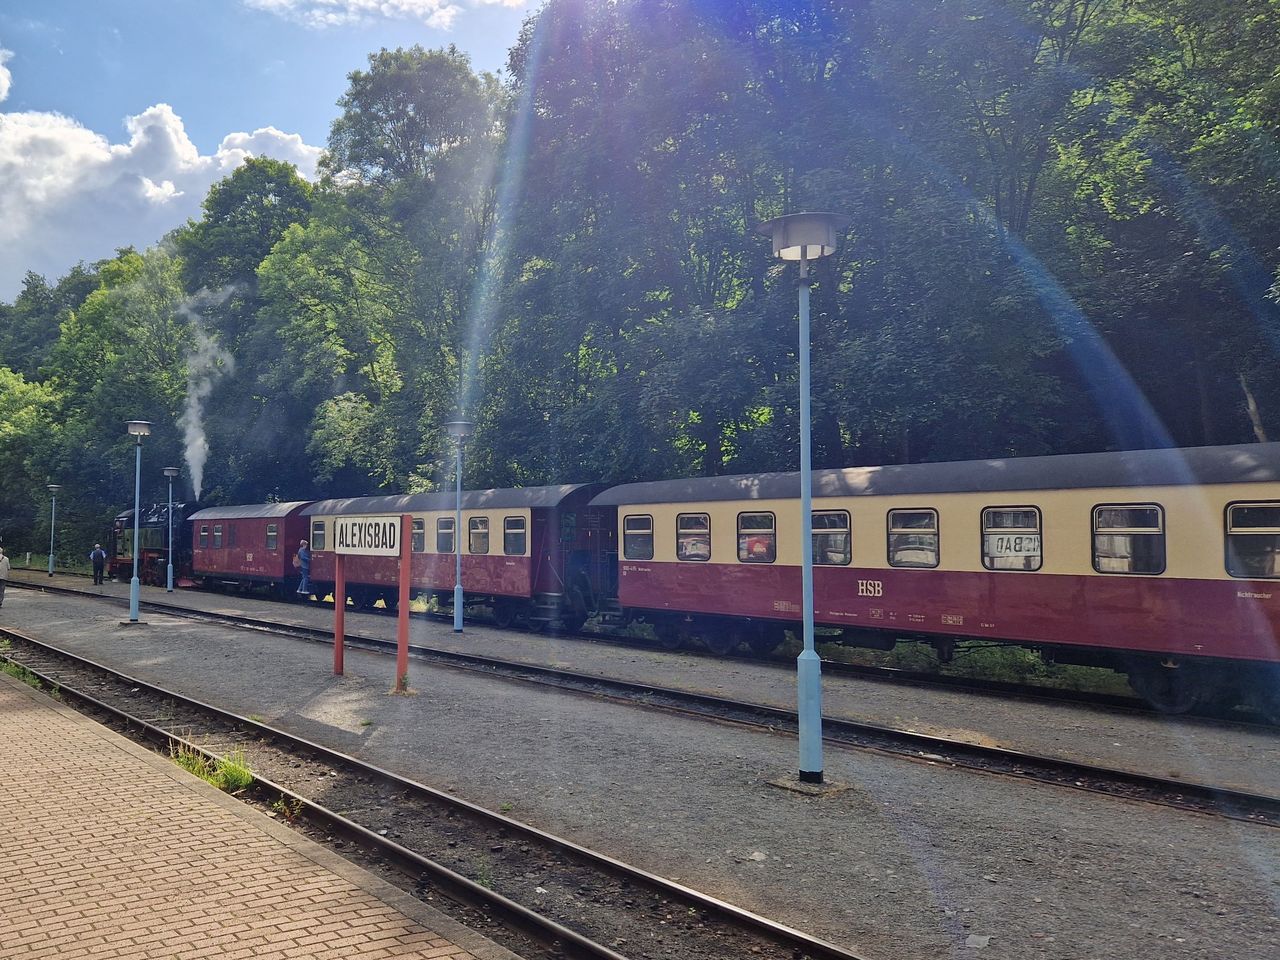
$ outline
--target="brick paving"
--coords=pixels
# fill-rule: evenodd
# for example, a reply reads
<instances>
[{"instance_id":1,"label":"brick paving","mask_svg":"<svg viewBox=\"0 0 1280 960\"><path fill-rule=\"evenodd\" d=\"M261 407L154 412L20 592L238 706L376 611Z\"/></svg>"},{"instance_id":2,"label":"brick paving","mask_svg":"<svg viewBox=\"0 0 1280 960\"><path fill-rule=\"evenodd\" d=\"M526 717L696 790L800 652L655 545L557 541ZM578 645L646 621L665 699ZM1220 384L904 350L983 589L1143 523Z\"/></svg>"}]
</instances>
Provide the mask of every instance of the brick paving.
<instances>
[{"instance_id":1,"label":"brick paving","mask_svg":"<svg viewBox=\"0 0 1280 960\"><path fill-rule=\"evenodd\" d=\"M434 960L518 960L514 955L401 891L206 784L170 763L6 676L0 675L0 948L2 960L103 957L117 960L330 958L334 959L419 958Z\"/></svg>"}]
</instances>

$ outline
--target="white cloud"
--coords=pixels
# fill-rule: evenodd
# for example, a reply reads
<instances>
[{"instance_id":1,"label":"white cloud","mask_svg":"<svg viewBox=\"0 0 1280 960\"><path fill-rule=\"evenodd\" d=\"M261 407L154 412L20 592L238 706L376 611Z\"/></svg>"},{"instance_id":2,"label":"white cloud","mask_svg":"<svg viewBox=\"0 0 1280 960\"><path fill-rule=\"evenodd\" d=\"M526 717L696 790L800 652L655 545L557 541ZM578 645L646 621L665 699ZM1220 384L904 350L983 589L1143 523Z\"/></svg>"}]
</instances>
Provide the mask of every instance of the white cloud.
<instances>
[{"instance_id":1,"label":"white cloud","mask_svg":"<svg viewBox=\"0 0 1280 960\"><path fill-rule=\"evenodd\" d=\"M448 30L465 6L501 5L513 9L528 6L532 0L241 0L246 6L289 19L315 29L362 24L381 19L405 19L419 21L432 28Z\"/></svg>"},{"instance_id":2,"label":"white cloud","mask_svg":"<svg viewBox=\"0 0 1280 960\"><path fill-rule=\"evenodd\" d=\"M10 91L12 78L11 73L4 65L13 56L12 52L0 47L0 101L4 101L7 97Z\"/></svg>"},{"instance_id":3,"label":"white cloud","mask_svg":"<svg viewBox=\"0 0 1280 960\"><path fill-rule=\"evenodd\" d=\"M448 29L462 8L449 0L243 0L245 5L289 19L317 29L366 23L380 19L406 19L417 20L432 28Z\"/></svg>"},{"instance_id":4,"label":"white cloud","mask_svg":"<svg viewBox=\"0 0 1280 960\"><path fill-rule=\"evenodd\" d=\"M116 248L131 245L141 248L154 244L168 231L200 213L200 205L212 184L228 175L250 155L263 155L295 163L304 177L313 178L321 150L270 126L250 133L229 133L212 155L202 155L187 135L182 121L168 104L158 104L125 121L129 141L115 144L66 116L39 112L0 113L0 301L10 301L20 289L21 278L29 268L53 280L80 260L91 261L112 255Z\"/></svg>"}]
</instances>

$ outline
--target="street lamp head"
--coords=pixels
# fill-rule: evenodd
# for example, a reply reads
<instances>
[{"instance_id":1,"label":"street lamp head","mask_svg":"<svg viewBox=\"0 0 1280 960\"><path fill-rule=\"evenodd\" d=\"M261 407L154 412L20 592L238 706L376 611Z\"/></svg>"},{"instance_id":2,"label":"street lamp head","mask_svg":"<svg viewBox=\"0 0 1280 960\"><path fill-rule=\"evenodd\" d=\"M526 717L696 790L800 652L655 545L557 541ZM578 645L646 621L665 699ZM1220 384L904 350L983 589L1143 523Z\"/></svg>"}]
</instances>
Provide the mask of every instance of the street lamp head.
<instances>
[{"instance_id":1,"label":"street lamp head","mask_svg":"<svg viewBox=\"0 0 1280 960\"><path fill-rule=\"evenodd\" d=\"M170 466L163 468L163 474L171 480L180 475L181 469L177 467Z\"/></svg>"},{"instance_id":2,"label":"street lamp head","mask_svg":"<svg viewBox=\"0 0 1280 960\"><path fill-rule=\"evenodd\" d=\"M460 443L468 439L474 433L474 423L464 420L456 420L444 424L444 428L451 438Z\"/></svg>"},{"instance_id":3,"label":"street lamp head","mask_svg":"<svg viewBox=\"0 0 1280 960\"><path fill-rule=\"evenodd\" d=\"M140 438L151 434L151 423L147 421L137 420L126 421L127 429L129 434Z\"/></svg>"},{"instance_id":4,"label":"street lamp head","mask_svg":"<svg viewBox=\"0 0 1280 960\"><path fill-rule=\"evenodd\" d=\"M756 228L759 233L772 237L774 256L786 261L816 260L834 253L837 247L839 233L850 224L852 218L839 214L824 212L804 212L777 217L760 224Z\"/></svg>"},{"instance_id":5,"label":"street lamp head","mask_svg":"<svg viewBox=\"0 0 1280 960\"><path fill-rule=\"evenodd\" d=\"M47 484L47 489L52 495L56 496L58 492L62 489L62 486L58 484Z\"/></svg>"}]
</instances>

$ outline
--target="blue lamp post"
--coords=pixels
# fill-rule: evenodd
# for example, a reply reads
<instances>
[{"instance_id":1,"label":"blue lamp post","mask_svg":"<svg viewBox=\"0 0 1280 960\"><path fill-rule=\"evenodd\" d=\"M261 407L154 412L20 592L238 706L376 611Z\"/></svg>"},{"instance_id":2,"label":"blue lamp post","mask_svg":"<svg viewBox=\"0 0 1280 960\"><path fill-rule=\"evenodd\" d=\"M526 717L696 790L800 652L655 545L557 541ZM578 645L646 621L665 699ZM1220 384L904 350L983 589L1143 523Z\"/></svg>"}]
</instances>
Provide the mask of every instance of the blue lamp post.
<instances>
[{"instance_id":1,"label":"blue lamp post","mask_svg":"<svg viewBox=\"0 0 1280 960\"><path fill-rule=\"evenodd\" d=\"M799 261L800 460L803 648L797 662L798 708L800 751L799 781L821 785L823 778L821 695L821 662L815 650L814 626L810 397L810 369L809 262L836 252L838 232L850 223L849 217L830 213L798 213L775 218L759 225L756 230L772 238L774 256L786 261Z\"/></svg>"},{"instance_id":2,"label":"blue lamp post","mask_svg":"<svg viewBox=\"0 0 1280 960\"><path fill-rule=\"evenodd\" d=\"M151 433L151 422L136 420L126 422L128 433L136 438L135 471L135 497L133 539L132 543L133 569L130 590L129 623L139 623L139 598L140 592L139 569L140 535L139 531L140 509L140 478L142 438Z\"/></svg>"},{"instance_id":3,"label":"blue lamp post","mask_svg":"<svg viewBox=\"0 0 1280 960\"><path fill-rule=\"evenodd\" d=\"M180 468L171 466L163 468L163 473L168 479L168 508L167 512L168 538L167 592L173 592L174 586L173 543L173 528L172 519L173 497L173 481L180 473Z\"/></svg>"},{"instance_id":4,"label":"blue lamp post","mask_svg":"<svg viewBox=\"0 0 1280 960\"><path fill-rule=\"evenodd\" d=\"M455 545L454 630L455 634L463 632L463 601L461 541L462 529L462 509L461 505L462 491L463 449L466 441L473 433L474 425L471 421L457 420L445 424L445 430L456 443L456 463L455 467L456 481L455 529L454 533Z\"/></svg>"},{"instance_id":5,"label":"blue lamp post","mask_svg":"<svg viewBox=\"0 0 1280 960\"><path fill-rule=\"evenodd\" d=\"M47 488L51 495L51 518L50 547L48 561L48 576L53 577L54 573L55 535L56 511L56 497L61 488L61 485L55 484L48 484Z\"/></svg>"}]
</instances>

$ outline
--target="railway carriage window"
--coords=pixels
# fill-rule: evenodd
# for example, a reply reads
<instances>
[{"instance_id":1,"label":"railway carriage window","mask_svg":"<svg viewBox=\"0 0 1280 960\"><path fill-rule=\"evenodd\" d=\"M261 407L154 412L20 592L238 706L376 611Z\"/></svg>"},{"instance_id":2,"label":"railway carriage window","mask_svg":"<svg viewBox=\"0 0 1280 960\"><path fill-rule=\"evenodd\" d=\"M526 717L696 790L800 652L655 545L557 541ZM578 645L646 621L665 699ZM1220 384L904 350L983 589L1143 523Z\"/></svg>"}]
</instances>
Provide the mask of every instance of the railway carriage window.
<instances>
[{"instance_id":1,"label":"railway carriage window","mask_svg":"<svg viewBox=\"0 0 1280 960\"><path fill-rule=\"evenodd\" d=\"M526 549L526 522L524 517L505 517L504 522L504 553L509 556L524 556Z\"/></svg>"},{"instance_id":2,"label":"railway carriage window","mask_svg":"<svg viewBox=\"0 0 1280 960\"><path fill-rule=\"evenodd\" d=\"M201 525L200 530L200 548L208 548L209 544L209 529L208 525Z\"/></svg>"},{"instance_id":3,"label":"railway carriage window","mask_svg":"<svg viewBox=\"0 0 1280 960\"><path fill-rule=\"evenodd\" d=\"M775 518L773 513L740 513L738 517L738 560L744 563L773 563L776 558L776 537Z\"/></svg>"},{"instance_id":4,"label":"railway carriage window","mask_svg":"<svg viewBox=\"0 0 1280 960\"><path fill-rule=\"evenodd\" d=\"M987 508L982 511L982 550L984 567L991 570L1009 570L1032 571L1039 570L1042 564L1041 514L1039 508L1031 507Z\"/></svg>"},{"instance_id":5,"label":"railway carriage window","mask_svg":"<svg viewBox=\"0 0 1280 960\"><path fill-rule=\"evenodd\" d=\"M916 509L912 510L890 510L888 517L889 528L888 541L888 563L894 567L914 567L929 568L936 567L939 562L939 539L937 510L932 509Z\"/></svg>"},{"instance_id":6,"label":"railway carriage window","mask_svg":"<svg viewBox=\"0 0 1280 960\"><path fill-rule=\"evenodd\" d=\"M222 525L214 525L213 530L213 549L222 549L223 531Z\"/></svg>"},{"instance_id":7,"label":"railway carriage window","mask_svg":"<svg viewBox=\"0 0 1280 960\"><path fill-rule=\"evenodd\" d=\"M653 560L654 553L653 518L649 515L624 516L623 527L623 557L628 560Z\"/></svg>"},{"instance_id":8,"label":"railway carriage window","mask_svg":"<svg viewBox=\"0 0 1280 960\"><path fill-rule=\"evenodd\" d=\"M1163 523L1163 508L1153 504L1105 505L1095 507L1093 513L1093 564L1096 571L1103 573L1161 574L1165 568L1165 533Z\"/></svg>"},{"instance_id":9,"label":"railway carriage window","mask_svg":"<svg viewBox=\"0 0 1280 960\"><path fill-rule=\"evenodd\" d=\"M269 550L276 550L278 543L278 524L268 524L266 528L266 548Z\"/></svg>"},{"instance_id":10,"label":"railway carriage window","mask_svg":"<svg viewBox=\"0 0 1280 960\"><path fill-rule=\"evenodd\" d=\"M1280 503L1249 503L1229 505L1227 520L1226 555L1227 572L1232 576L1257 579L1278 577L1276 557L1280 552Z\"/></svg>"},{"instance_id":11,"label":"railway carriage window","mask_svg":"<svg viewBox=\"0 0 1280 960\"><path fill-rule=\"evenodd\" d=\"M468 525L469 538L468 551L472 554L487 554L489 550L489 520L486 516L469 518Z\"/></svg>"},{"instance_id":12,"label":"railway carriage window","mask_svg":"<svg viewBox=\"0 0 1280 960\"><path fill-rule=\"evenodd\" d=\"M237 524L232 523L228 525L228 546L233 548L236 546Z\"/></svg>"},{"instance_id":13,"label":"railway carriage window","mask_svg":"<svg viewBox=\"0 0 1280 960\"><path fill-rule=\"evenodd\" d=\"M709 561L711 553L710 522L708 514L678 514L677 519L677 538L676 551L678 560L697 561Z\"/></svg>"},{"instance_id":14,"label":"railway carriage window","mask_svg":"<svg viewBox=\"0 0 1280 960\"><path fill-rule=\"evenodd\" d=\"M311 537L309 548L313 553L319 551L323 552L326 548L326 530L324 520L314 520L311 525Z\"/></svg>"},{"instance_id":15,"label":"railway carriage window","mask_svg":"<svg viewBox=\"0 0 1280 960\"><path fill-rule=\"evenodd\" d=\"M411 552L417 553L421 553L425 552L425 519L412 519L411 542Z\"/></svg>"},{"instance_id":16,"label":"railway carriage window","mask_svg":"<svg viewBox=\"0 0 1280 960\"><path fill-rule=\"evenodd\" d=\"M812 541L813 563L820 565L850 565L851 558L850 515L845 511L825 511L812 513Z\"/></svg>"},{"instance_id":17,"label":"railway carriage window","mask_svg":"<svg viewBox=\"0 0 1280 960\"><path fill-rule=\"evenodd\" d=\"M455 552L454 537L454 518L438 518L437 523L436 548L437 553L450 554Z\"/></svg>"}]
</instances>

